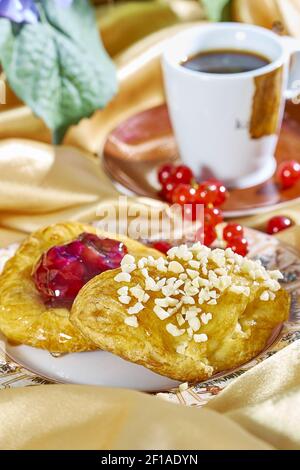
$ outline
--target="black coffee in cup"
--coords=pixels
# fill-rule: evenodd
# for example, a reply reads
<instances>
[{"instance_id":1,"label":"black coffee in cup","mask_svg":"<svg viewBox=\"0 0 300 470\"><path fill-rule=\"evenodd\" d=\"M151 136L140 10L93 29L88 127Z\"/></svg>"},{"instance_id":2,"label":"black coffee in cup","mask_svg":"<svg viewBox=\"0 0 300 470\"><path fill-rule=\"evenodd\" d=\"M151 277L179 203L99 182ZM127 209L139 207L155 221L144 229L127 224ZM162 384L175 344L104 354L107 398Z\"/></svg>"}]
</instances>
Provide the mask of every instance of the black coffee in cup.
<instances>
[{"instance_id":1,"label":"black coffee in cup","mask_svg":"<svg viewBox=\"0 0 300 470\"><path fill-rule=\"evenodd\" d=\"M234 74L252 71L263 67L270 64L270 60L262 55L249 51L230 49L226 49L222 50L212 50L200 52L190 57L182 63L182 66L194 71L215 74Z\"/></svg>"}]
</instances>

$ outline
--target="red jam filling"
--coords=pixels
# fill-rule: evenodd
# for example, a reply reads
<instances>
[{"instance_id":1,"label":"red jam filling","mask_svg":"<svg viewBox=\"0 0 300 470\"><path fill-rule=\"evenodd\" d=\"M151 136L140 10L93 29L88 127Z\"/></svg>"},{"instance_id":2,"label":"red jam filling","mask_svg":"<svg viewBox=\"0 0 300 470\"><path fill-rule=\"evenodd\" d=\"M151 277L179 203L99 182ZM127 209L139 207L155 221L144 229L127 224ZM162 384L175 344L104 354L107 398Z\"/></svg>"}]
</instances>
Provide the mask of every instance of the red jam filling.
<instances>
[{"instance_id":1,"label":"red jam filling","mask_svg":"<svg viewBox=\"0 0 300 470\"><path fill-rule=\"evenodd\" d=\"M90 279L103 272L110 269L115 269L119 267L123 258L127 252L126 246L121 242L107 238L101 238L96 235L88 233L82 233L76 240L64 245L52 247L42 255L36 266L33 276L35 284L45 303L57 307L70 307L79 291Z\"/></svg>"}]
</instances>

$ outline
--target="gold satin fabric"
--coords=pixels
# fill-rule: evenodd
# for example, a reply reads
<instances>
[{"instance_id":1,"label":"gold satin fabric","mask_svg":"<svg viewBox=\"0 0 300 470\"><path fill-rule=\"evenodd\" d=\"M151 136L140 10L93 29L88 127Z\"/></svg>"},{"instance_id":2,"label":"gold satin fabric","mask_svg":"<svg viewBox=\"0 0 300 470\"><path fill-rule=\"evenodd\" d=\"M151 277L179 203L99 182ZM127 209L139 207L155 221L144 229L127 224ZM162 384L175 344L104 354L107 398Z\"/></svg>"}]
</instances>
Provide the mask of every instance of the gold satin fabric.
<instances>
[{"instance_id":1,"label":"gold satin fabric","mask_svg":"<svg viewBox=\"0 0 300 470\"><path fill-rule=\"evenodd\" d=\"M0 449L170 449L247 450L300 449L300 340L252 369L236 380L202 409L186 407L168 403L157 397L127 390L83 386L61 385L50 385L0 391Z\"/></svg>"},{"instance_id":2,"label":"gold satin fabric","mask_svg":"<svg viewBox=\"0 0 300 470\"><path fill-rule=\"evenodd\" d=\"M159 398L131 391L82 386L54 385L0 391L0 449L239 449L300 449L300 340L247 372L206 405L204 409L188 408L167 403ZM118 193L101 168L99 162L92 154L101 151L106 134L116 123L134 112L160 103L164 100L159 63L159 57L165 40L187 25L179 25L154 34L131 48L118 58L120 93L104 111L99 111L89 120L85 120L69 132L65 142L83 150L78 150L65 146L54 149L50 145L29 141L0 141L0 242L2 246L21 239L24 235L40 226L60 220L92 220L98 208L115 202ZM41 122L25 107L0 113L0 139L20 136L47 142L49 135ZM299 225L280 234L280 238L297 246L300 242ZM243 219L243 223L255 227L262 227L270 214ZM284 214L291 215L296 222L300 221L299 202L283 210ZM147 202L141 199L133 202L140 204Z\"/></svg>"},{"instance_id":3,"label":"gold satin fabric","mask_svg":"<svg viewBox=\"0 0 300 470\"><path fill-rule=\"evenodd\" d=\"M297 38L300 38L300 31L299 27L300 17L300 0L232 0L232 11L233 19L236 21L254 24L273 29L281 34L291 35Z\"/></svg>"},{"instance_id":4,"label":"gold satin fabric","mask_svg":"<svg viewBox=\"0 0 300 470\"><path fill-rule=\"evenodd\" d=\"M23 235L43 226L62 220L90 220L95 218L96 207L105 199L116 197L117 193L108 177L104 174L98 162L88 154L73 148L63 147L56 148L46 144L19 140L6 140L0 142L0 238L2 246L21 239Z\"/></svg>"}]
</instances>

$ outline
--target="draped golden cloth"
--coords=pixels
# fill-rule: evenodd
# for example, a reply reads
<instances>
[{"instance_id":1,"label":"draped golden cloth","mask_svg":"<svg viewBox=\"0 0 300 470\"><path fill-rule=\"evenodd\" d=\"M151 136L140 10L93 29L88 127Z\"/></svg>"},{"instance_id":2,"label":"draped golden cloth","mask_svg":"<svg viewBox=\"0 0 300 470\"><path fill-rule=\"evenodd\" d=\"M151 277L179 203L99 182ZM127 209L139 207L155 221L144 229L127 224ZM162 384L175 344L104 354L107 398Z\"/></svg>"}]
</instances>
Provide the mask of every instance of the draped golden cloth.
<instances>
[{"instance_id":1,"label":"draped golden cloth","mask_svg":"<svg viewBox=\"0 0 300 470\"><path fill-rule=\"evenodd\" d=\"M244 374L201 410L168 403L158 398L131 391L82 386L50 385L0 391L0 449L300 449L300 340ZM116 200L118 194L112 183L104 173L94 153L100 153L107 133L119 121L137 111L162 103L164 99L159 62L159 57L166 39L188 25L180 24L153 34L135 45L117 58L120 93L107 108L70 130L62 147L54 148L43 142L49 141L49 133L42 123L25 107L13 108L0 114L0 167L0 242L2 246L21 239L28 233L40 226L60 220L92 220L99 208ZM299 225L280 234L281 238L297 247L300 242ZM243 223L253 227L262 227L269 214L244 219ZM298 204L292 204L283 212L299 223L300 215ZM10 137L30 138L36 141L4 140ZM141 204L148 201L136 200Z\"/></svg>"},{"instance_id":2,"label":"draped golden cloth","mask_svg":"<svg viewBox=\"0 0 300 470\"><path fill-rule=\"evenodd\" d=\"M185 449L238 449L243 450L300 449L300 340L257 366L239 378L202 409L190 408L165 402L159 398L131 391L96 387L64 385L50 385L0 391L0 449Z\"/></svg>"},{"instance_id":3,"label":"draped golden cloth","mask_svg":"<svg viewBox=\"0 0 300 470\"><path fill-rule=\"evenodd\" d=\"M300 0L233 0L232 5L232 12L234 20L249 23L256 24L268 28L273 28L283 34L291 35L300 39L300 31L299 27L300 17Z\"/></svg>"}]
</instances>

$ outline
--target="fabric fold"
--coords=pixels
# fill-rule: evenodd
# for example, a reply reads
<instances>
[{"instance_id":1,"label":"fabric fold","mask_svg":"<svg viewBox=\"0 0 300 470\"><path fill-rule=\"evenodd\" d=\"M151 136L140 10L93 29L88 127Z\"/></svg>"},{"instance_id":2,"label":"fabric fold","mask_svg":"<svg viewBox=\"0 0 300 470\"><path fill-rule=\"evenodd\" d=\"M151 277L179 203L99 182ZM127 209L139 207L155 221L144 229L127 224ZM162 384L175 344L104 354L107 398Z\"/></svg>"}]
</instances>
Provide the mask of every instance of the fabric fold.
<instances>
[{"instance_id":1,"label":"fabric fold","mask_svg":"<svg viewBox=\"0 0 300 470\"><path fill-rule=\"evenodd\" d=\"M272 450L271 446L248 432L228 418L212 410L188 408L168 403L155 397L127 390L65 385L50 385L16 390L5 390L0 392L0 449L90 449L95 450L162 449L197 449Z\"/></svg>"}]
</instances>

